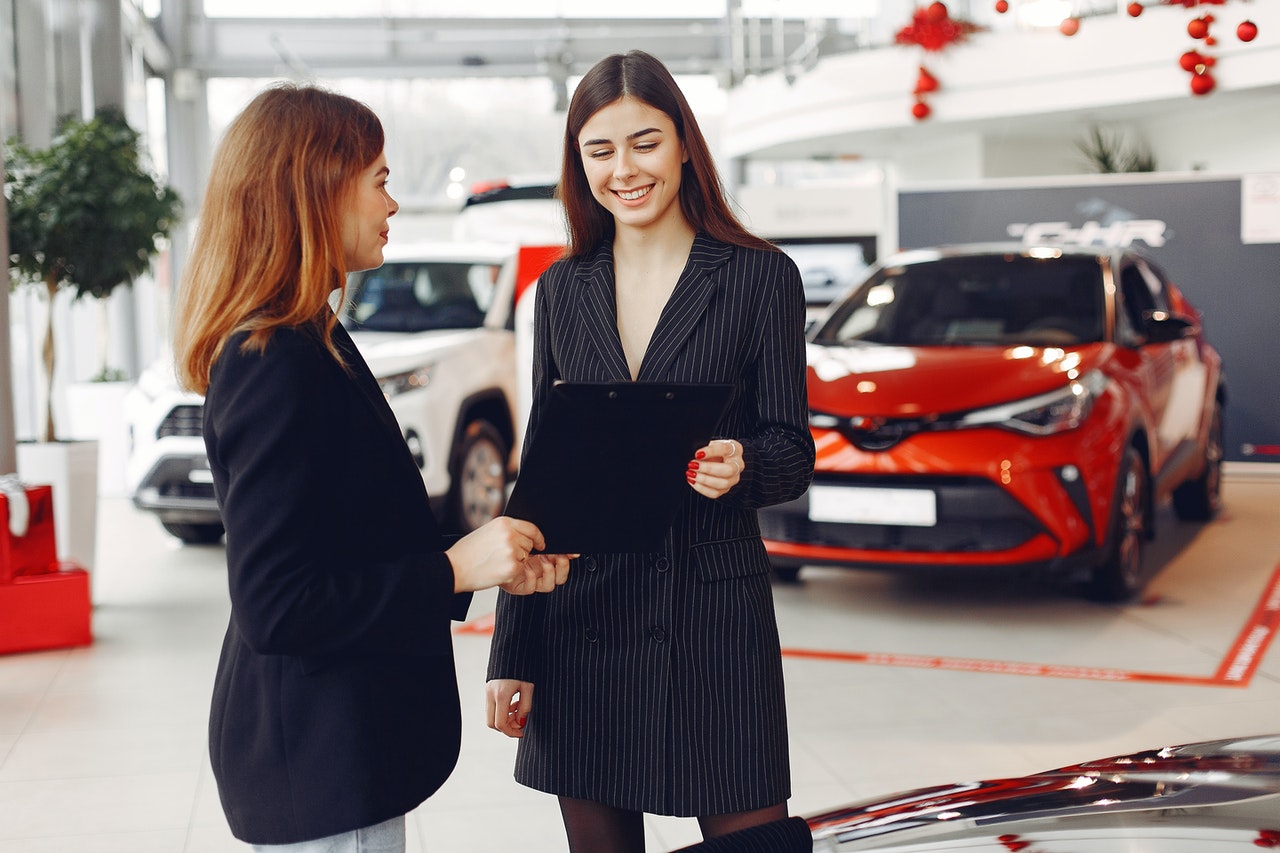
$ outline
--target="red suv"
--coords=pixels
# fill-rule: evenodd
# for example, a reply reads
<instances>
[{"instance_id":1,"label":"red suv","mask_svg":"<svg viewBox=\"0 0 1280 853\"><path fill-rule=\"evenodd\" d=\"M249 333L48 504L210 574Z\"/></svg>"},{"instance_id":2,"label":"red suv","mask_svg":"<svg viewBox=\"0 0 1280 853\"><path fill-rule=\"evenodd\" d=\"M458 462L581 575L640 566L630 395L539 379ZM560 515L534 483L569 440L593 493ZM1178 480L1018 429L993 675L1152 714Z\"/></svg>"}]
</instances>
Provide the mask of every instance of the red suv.
<instances>
[{"instance_id":1,"label":"red suv","mask_svg":"<svg viewBox=\"0 0 1280 853\"><path fill-rule=\"evenodd\" d=\"M1220 509L1225 384L1219 355L1202 337L1198 313L1153 262L1130 250L1011 246L961 246L901 253L876 266L864 282L831 307L808 334L808 392L817 456L814 484L801 499L761 511L762 534L780 576L793 579L803 564L904 569L915 567L1017 567L1083 578L1094 599L1116 601L1133 597L1147 580L1142 563L1144 545L1154 534L1154 508L1171 497L1179 519L1208 520Z\"/></svg>"}]
</instances>

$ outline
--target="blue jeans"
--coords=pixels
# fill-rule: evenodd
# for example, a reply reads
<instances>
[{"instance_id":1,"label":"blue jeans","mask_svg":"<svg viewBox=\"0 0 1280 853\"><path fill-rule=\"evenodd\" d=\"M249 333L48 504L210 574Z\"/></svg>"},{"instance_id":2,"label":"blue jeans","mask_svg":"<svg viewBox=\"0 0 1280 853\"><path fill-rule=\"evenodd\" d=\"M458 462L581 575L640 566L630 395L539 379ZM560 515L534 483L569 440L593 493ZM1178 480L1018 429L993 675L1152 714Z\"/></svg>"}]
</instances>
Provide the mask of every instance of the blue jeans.
<instances>
[{"instance_id":1,"label":"blue jeans","mask_svg":"<svg viewBox=\"0 0 1280 853\"><path fill-rule=\"evenodd\" d=\"M254 853L405 853L405 819L403 815L377 825L305 842L280 845L253 845Z\"/></svg>"}]
</instances>

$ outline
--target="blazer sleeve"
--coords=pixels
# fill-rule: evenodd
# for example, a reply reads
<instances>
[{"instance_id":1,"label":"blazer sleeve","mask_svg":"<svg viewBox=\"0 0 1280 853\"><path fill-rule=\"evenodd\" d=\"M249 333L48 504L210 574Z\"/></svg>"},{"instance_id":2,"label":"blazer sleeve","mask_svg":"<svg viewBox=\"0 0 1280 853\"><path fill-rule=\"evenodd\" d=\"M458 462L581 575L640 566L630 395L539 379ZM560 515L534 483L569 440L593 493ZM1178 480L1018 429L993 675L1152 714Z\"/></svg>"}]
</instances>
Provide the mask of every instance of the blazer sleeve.
<instances>
[{"instance_id":1,"label":"blazer sleeve","mask_svg":"<svg viewBox=\"0 0 1280 853\"><path fill-rule=\"evenodd\" d=\"M234 337L215 365L206 402L206 441L227 534L227 557L234 626L252 650L260 654L321 655L367 652L451 655L450 616L462 602L453 593L454 575L446 554L403 529L405 547L398 550L372 540L423 521L393 506L370 507L369 517L384 515L396 519L381 531L351 528L353 521L340 513L356 489L362 501L389 503L378 478L395 470L361 471L341 459L344 443L388 440L388 435L369 427L369 434L345 434L342 425L358 423L341 415L353 405L351 377L318 343L299 331L280 330L273 335L264 353L243 352Z\"/></svg>"},{"instance_id":2,"label":"blazer sleeve","mask_svg":"<svg viewBox=\"0 0 1280 853\"><path fill-rule=\"evenodd\" d=\"M749 414L755 425L747 436L725 436L741 440L745 466L739 484L719 499L744 508L757 508L793 500L805 492L813 477L815 450L808 417L805 341L805 300L800 273L793 260L781 252L769 252L761 268L764 278L757 324L760 346L744 374L747 405L755 409Z\"/></svg>"}]
</instances>

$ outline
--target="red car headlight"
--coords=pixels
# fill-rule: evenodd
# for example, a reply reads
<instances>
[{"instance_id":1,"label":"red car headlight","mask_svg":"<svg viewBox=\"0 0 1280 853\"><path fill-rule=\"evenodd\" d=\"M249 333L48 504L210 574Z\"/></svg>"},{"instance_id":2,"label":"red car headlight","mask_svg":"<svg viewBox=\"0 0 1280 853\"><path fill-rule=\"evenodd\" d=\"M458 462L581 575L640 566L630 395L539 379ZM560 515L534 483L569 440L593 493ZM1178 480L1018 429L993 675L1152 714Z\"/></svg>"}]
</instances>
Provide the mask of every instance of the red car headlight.
<instances>
[{"instance_id":1,"label":"red car headlight","mask_svg":"<svg viewBox=\"0 0 1280 853\"><path fill-rule=\"evenodd\" d=\"M1077 428L1085 420L1098 396L1106 387L1108 379L1102 372L1094 370L1071 382L1062 389L1028 398L974 411L960 419L957 427L996 426L1033 435L1051 435Z\"/></svg>"}]
</instances>

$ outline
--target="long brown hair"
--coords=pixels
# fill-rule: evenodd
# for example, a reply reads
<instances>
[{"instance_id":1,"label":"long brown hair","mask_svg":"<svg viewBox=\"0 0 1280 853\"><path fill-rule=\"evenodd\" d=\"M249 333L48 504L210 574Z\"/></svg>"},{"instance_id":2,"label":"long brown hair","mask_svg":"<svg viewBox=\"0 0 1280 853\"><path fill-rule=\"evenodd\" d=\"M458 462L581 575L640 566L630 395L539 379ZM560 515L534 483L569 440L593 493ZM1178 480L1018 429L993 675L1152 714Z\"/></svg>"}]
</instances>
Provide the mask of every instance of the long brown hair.
<instances>
[{"instance_id":1,"label":"long brown hair","mask_svg":"<svg viewBox=\"0 0 1280 853\"><path fill-rule=\"evenodd\" d=\"M742 246L773 249L772 245L747 231L732 212L708 146L688 102L666 67L650 54L637 50L605 57L588 71L574 91L567 114L561 175L556 194L564 206L569 236L566 256L579 256L593 250L598 243L614 234L613 216L595 200L584 172L577 139L583 127L596 112L624 97L631 97L666 114L671 119L689 157L682 168L679 198L683 213L692 226L721 241Z\"/></svg>"},{"instance_id":2,"label":"long brown hair","mask_svg":"<svg viewBox=\"0 0 1280 853\"><path fill-rule=\"evenodd\" d=\"M174 349L179 382L197 393L207 392L210 369L233 332L249 331L244 347L261 351L276 328L314 325L332 355L341 360L330 336L338 318L327 308L334 289L344 295L346 281L342 237L342 210L356 179L384 150L384 133L380 121L368 107L348 97L311 86L283 83L270 87L256 96L228 127L214 156L195 238L178 297L174 321Z\"/></svg>"}]
</instances>

